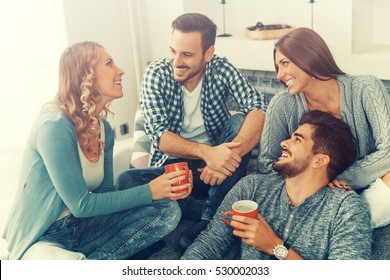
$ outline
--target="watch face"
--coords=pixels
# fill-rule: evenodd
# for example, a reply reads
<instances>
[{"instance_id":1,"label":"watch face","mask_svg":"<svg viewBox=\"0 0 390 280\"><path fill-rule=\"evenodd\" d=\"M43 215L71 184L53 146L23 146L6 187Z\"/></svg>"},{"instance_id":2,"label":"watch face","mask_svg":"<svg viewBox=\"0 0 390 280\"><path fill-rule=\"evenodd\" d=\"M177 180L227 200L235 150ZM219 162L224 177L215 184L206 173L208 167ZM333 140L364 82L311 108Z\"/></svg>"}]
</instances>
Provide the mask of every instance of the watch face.
<instances>
[{"instance_id":1,"label":"watch face","mask_svg":"<svg viewBox=\"0 0 390 280\"><path fill-rule=\"evenodd\" d=\"M279 244L275 246L273 252L276 258L280 259L281 260L287 257L288 253L288 249L284 246L280 244Z\"/></svg>"}]
</instances>

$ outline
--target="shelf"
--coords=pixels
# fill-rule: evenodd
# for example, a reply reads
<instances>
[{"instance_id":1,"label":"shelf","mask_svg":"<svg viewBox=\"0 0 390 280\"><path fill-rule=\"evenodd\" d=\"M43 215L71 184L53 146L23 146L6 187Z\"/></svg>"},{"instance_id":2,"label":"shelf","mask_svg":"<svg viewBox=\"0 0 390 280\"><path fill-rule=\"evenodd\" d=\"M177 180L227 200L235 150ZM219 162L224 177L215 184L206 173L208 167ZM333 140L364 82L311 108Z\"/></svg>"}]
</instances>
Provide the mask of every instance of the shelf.
<instances>
[{"instance_id":1,"label":"shelf","mask_svg":"<svg viewBox=\"0 0 390 280\"><path fill-rule=\"evenodd\" d=\"M390 80L390 72L387 67L390 63L390 36L387 35L390 24L390 0L350 0L346 1L334 0L315 1L314 10L314 29L326 42L340 68L345 72L352 75L370 74L384 80ZM233 36L225 38L218 37L216 43L216 54L227 57L232 64L241 69L274 71L273 52L275 40L250 40L245 37L245 28L253 25L258 21L268 24L285 23L295 27L311 27L311 6L308 1L282 0L275 1L259 0L229 0L226 9L226 32ZM184 11L189 12L195 11L203 13L210 17L219 27L218 34L223 33L222 8L219 1L182 0ZM280 13L280 6L290 13Z\"/></svg>"},{"instance_id":2,"label":"shelf","mask_svg":"<svg viewBox=\"0 0 390 280\"><path fill-rule=\"evenodd\" d=\"M243 34L242 36L223 38L217 38L216 45L216 54L227 57L232 64L241 69L262 70L271 71L275 71L273 59L273 51L275 40L254 40L246 39Z\"/></svg>"}]
</instances>

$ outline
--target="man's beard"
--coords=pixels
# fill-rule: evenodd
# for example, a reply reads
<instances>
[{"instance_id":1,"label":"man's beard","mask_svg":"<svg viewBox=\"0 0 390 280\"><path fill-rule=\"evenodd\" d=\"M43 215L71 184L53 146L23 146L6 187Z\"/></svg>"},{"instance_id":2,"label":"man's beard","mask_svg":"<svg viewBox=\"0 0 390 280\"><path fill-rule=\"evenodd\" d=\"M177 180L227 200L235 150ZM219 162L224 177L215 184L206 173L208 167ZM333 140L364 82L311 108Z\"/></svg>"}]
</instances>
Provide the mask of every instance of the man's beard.
<instances>
[{"instance_id":1,"label":"man's beard","mask_svg":"<svg viewBox=\"0 0 390 280\"><path fill-rule=\"evenodd\" d=\"M295 177L300 174L304 171L306 170L310 163L310 157L308 157L304 159L300 159L285 163L278 161L274 162L273 165L273 169L286 179Z\"/></svg>"},{"instance_id":2,"label":"man's beard","mask_svg":"<svg viewBox=\"0 0 390 280\"><path fill-rule=\"evenodd\" d=\"M177 82L184 84L195 76L205 71L207 63L206 62L203 57L203 59L198 66L191 68L186 65L182 65L178 67L179 69L192 70L186 76L182 77L176 76L174 69L173 68L174 74L174 80ZM172 68L173 66L172 61L170 61L171 65Z\"/></svg>"}]
</instances>

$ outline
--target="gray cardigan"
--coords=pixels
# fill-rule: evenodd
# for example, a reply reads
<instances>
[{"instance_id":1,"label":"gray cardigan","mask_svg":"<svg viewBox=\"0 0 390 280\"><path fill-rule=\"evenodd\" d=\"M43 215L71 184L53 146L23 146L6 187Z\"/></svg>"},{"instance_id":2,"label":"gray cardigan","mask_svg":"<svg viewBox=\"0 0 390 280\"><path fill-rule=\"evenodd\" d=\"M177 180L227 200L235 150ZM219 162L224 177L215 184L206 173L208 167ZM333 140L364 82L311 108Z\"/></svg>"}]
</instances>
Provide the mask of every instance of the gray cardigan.
<instances>
[{"instance_id":1,"label":"gray cardigan","mask_svg":"<svg viewBox=\"0 0 390 280\"><path fill-rule=\"evenodd\" d=\"M371 253L371 225L368 210L366 206L355 192L334 188L324 187L297 206L292 207L289 202L283 179L278 174L255 174L243 178L235 185L225 198L207 229L201 233L195 241L186 251L181 259L223 259L231 246L239 238L232 234L232 228L223 221L222 216L223 212L231 209L231 205L238 200L250 199L257 202L259 206L259 212L269 224L276 234L288 244L305 259L317 260L330 259L370 259ZM241 242L241 259L269 259L269 255Z\"/></svg>"},{"instance_id":2,"label":"gray cardigan","mask_svg":"<svg viewBox=\"0 0 390 280\"><path fill-rule=\"evenodd\" d=\"M373 76L354 76L344 75L338 77L337 81L340 88L340 102L342 118L350 127L357 142L358 160L337 178L345 181L351 185L356 191L367 187L378 178L390 171L390 97L381 81ZM272 173L272 164L281 154L280 143L289 137L297 128L302 114L308 111L308 106L303 92L295 96L290 95L286 89L272 98L266 113L266 119L260 144L260 150L258 160L258 172L263 173Z\"/></svg>"}]
</instances>

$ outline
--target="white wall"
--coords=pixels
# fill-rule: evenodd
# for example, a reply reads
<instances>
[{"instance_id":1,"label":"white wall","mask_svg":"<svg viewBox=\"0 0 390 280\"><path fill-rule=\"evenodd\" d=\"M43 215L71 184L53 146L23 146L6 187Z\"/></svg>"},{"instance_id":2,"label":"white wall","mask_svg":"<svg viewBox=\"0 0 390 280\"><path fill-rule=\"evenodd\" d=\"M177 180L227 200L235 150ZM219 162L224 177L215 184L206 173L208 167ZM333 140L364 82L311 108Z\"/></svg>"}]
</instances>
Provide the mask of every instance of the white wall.
<instances>
[{"instance_id":1,"label":"white wall","mask_svg":"<svg viewBox=\"0 0 390 280\"><path fill-rule=\"evenodd\" d=\"M123 79L123 88L124 96L120 99L112 101L112 111L115 113L114 120L110 122L115 126L116 135L119 139L121 138L119 125L127 123L129 126L129 134L124 137L130 136L133 127L134 113L136 109L138 100L138 91L136 75L136 68L133 57L133 43L130 31L129 8L129 1L123 0L81 0L63 0L67 31L68 40L70 44L82 41L89 40L98 42L106 48L113 58L118 66L122 68L125 72Z\"/></svg>"},{"instance_id":2,"label":"white wall","mask_svg":"<svg viewBox=\"0 0 390 280\"><path fill-rule=\"evenodd\" d=\"M390 72L387 67L390 63L390 38L387 34L390 23L390 1L386 0L318 0L312 5L306 0L227 0L225 7L225 21L226 33L234 35L229 38L217 38L216 47L216 53L227 57L236 66L244 69L265 70L274 71L272 58L273 40L261 41L255 41L247 39L244 34L246 27L255 25L258 20L264 24L285 23L297 27L311 27L312 8L313 6L313 27L326 41L341 69L350 74L371 74L383 79L390 79ZM223 7L220 0L170 0L169 8L161 9L151 9L152 3L158 3L160 0L147 0L144 6L147 19L156 26L168 26L175 17L175 13L170 13L170 19L164 11L201 12L210 17L218 25L218 34L223 33ZM151 32L145 32L147 37L143 39L149 43L150 50L149 57L152 61L157 56L165 46L166 38ZM170 35L169 28L166 32Z\"/></svg>"},{"instance_id":3,"label":"white wall","mask_svg":"<svg viewBox=\"0 0 390 280\"><path fill-rule=\"evenodd\" d=\"M160 58L167 57L169 53L169 45L172 29L171 24L174 19L183 13L184 9L182 0L138 0L142 14L142 23L138 26L141 30L143 43L148 51L146 54L144 63L146 64L156 59Z\"/></svg>"}]
</instances>

